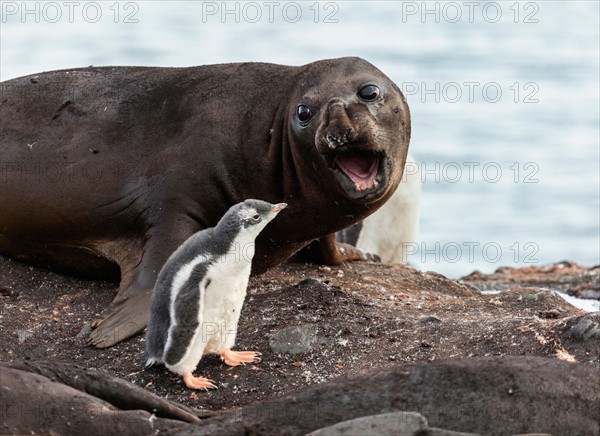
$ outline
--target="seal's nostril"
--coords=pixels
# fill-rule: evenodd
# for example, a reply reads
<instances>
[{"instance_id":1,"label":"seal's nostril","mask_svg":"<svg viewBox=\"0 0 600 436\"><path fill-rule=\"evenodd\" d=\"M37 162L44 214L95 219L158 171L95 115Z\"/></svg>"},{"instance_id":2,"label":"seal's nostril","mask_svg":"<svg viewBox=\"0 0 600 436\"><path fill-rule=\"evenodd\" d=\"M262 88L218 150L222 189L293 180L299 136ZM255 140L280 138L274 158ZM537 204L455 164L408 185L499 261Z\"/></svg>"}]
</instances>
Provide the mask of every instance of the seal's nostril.
<instances>
[{"instance_id":1,"label":"seal's nostril","mask_svg":"<svg viewBox=\"0 0 600 436\"><path fill-rule=\"evenodd\" d=\"M331 133L328 133L326 138L328 143L329 148L334 149L338 146L342 144L340 144L341 141L335 136Z\"/></svg>"},{"instance_id":2,"label":"seal's nostril","mask_svg":"<svg viewBox=\"0 0 600 436\"><path fill-rule=\"evenodd\" d=\"M353 140L354 136L354 130L351 128L347 128L345 132L345 137L347 142L349 142Z\"/></svg>"}]
</instances>

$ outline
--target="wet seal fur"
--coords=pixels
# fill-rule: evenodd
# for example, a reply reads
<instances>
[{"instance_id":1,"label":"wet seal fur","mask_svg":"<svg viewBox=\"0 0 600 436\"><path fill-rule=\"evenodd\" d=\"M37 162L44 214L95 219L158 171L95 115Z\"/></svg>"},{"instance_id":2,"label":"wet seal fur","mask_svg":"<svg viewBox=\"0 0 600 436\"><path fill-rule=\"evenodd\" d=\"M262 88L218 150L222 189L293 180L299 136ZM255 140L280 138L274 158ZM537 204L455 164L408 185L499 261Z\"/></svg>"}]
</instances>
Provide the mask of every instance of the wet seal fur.
<instances>
[{"instance_id":1,"label":"wet seal fur","mask_svg":"<svg viewBox=\"0 0 600 436\"><path fill-rule=\"evenodd\" d=\"M285 214L258 237L252 271L256 275L280 263L311 242L311 256L329 265L366 258L358 249L335 242L335 232L356 223L381 207L396 189L402 176L410 137L410 113L403 95L396 85L373 65L357 57L318 61L298 67L261 63L240 63L181 68L130 67L95 67L48 72L1 82L0 113L1 178L0 183L0 253L39 266L74 275L121 281L113 304L102 315L90 337L90 345L108 347L143 330L147 323L150 297L158 273L169 255L195 231L214 226L229 207L247 198L261 198L270 202L284 201L290 205Z\"/></svg>"}]
</instances>

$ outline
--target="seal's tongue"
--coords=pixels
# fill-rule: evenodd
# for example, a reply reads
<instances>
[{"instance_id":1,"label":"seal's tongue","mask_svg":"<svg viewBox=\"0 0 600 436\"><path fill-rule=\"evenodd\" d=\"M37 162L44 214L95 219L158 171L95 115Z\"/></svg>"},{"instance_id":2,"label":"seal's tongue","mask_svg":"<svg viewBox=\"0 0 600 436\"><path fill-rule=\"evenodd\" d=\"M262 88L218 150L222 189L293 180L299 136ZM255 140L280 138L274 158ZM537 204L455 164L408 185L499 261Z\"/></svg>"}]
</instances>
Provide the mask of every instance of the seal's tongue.
<instances>
[{"instance_id":1,"label":"seal's tongue","mask_svg":"<svg viewBox=\"0 0 600 436\"><path fill-rule=\"evenodd\" d=\"M375 187L379 184L376 179L379 157L378 153L373 152L356 150L342 153L337 157L335 162L340 169L355 183L355 191L361 191Z\"/></svg>"}]
</instances>

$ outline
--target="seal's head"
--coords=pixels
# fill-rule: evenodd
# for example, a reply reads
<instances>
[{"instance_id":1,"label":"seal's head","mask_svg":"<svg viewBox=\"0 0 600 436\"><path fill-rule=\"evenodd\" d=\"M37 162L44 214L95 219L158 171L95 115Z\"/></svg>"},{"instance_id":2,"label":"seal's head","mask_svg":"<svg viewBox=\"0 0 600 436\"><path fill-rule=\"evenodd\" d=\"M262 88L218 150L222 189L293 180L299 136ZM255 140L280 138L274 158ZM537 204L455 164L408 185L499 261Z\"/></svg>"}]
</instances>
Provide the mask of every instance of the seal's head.
<instances>
[{"instance_id":1,"label":"seal's head","mask_svg":"<svg viewBox=\"0 0 600 436\"><path fill-rule=\"evenodd\" d=\"M386 76L371 64L359 58L342 58L317 62L307 65L298 88L299 97L290 121L293 133L304 144L313 148L311 163L314 170L322 171L324 165L328 170L333 183L337 184L340 191L351 200L362 203L371 203L387 197L395 190L401 178L407 154L410 135L410 113L404 97L399 88Z\"/></svg>"}]
</instances>

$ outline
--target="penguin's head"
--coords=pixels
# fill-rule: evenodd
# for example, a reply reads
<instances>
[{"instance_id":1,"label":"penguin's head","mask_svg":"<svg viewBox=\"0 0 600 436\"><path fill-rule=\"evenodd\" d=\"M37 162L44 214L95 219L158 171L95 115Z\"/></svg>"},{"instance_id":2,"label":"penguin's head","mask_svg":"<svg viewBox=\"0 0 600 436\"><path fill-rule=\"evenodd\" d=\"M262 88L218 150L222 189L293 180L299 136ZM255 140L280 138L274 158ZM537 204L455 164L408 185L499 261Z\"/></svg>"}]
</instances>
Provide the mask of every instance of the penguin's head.
<instances>
[{"instance_id":1,"label":"penguin's head","mask_svg":"<svg viewBox=\"0 0 600 436\"><path fill-rule=\"evenodd\" d=\"M238 205L236 213L240 227L244 230L258 235L267 224L276 217L278 213L288 206L284 203L272 204L265 201L253 199L248 199Z\"/></svg>"}]
</instances>

